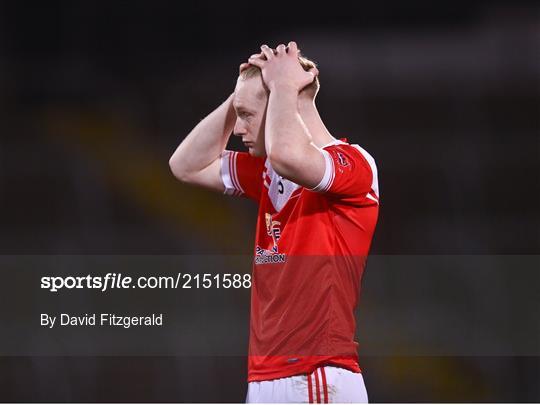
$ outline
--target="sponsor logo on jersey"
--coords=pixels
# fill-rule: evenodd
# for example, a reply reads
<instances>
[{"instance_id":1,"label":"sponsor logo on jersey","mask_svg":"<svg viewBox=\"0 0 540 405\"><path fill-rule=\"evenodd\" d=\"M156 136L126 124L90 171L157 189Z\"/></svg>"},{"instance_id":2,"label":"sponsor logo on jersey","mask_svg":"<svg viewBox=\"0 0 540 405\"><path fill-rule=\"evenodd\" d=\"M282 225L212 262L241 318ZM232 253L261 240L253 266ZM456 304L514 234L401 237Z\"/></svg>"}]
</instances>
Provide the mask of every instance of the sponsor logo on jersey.
<instances>
[{"instance_id":1,"label":"sponsor logo on jersey","mask_svg":"<svg viewBox=\"0 0 540 405\"><path fill-rule=\"evenodd\" d=\"M266 228L268 236L272 237L272 246L271 250L261 248L260 246L256 246L256 251L255 264L280 263L284 263L286 260L286 255L282 253L279 253L278 242L281 236L281 224L279 221L273 220L271 213L266 213L265 216Z\"/></svg>"},{"instance_id":2,"label":"sponsor logo on jersey","mask_svg":"<svg viewBox=\"0 0 540 405\"><path fill-rule=\"evenodd\" d=\"M281 235L281 228L280 230L281 223L272 219L272 215L268 213L265 214L265 215L267 234L272 237L274 246L277 247L277 245Z\"/></svg>"},{"instance_id":3,"label":"sponsor logo on jersey","mask_svg":"<svg viewBox=\"0 0 540 405\"><path fill-rule=\"evenodd\" d=\"M286 263L286 254L278 252L278 246L273 246L271 250L264 249L259 246L256 246L255 264L263 264Z\"/></svg>"}]
</instances>

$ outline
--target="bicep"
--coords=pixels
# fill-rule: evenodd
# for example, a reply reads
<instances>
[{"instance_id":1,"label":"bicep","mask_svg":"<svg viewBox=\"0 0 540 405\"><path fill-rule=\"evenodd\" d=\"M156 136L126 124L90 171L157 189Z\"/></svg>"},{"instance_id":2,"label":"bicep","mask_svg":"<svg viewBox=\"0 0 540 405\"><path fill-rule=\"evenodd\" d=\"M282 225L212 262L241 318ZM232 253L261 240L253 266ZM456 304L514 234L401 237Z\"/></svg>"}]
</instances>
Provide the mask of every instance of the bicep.
<instances>
[{"instance_id":1,"label":"bicep","mask_svg":"<svg viewBox=\"0 0 540 405\"><path fill-rule=\"evenodd\" d=\"M243 195L255 200L259 198L262 185L262 171L264 164L264 159L252 157L248 153L225 150L210 165L199 171L186 174L176 172L175 175L180 181L230 195Z\"/></svg>"},{"instance_id":2,"label":"bicep","mask_svg":"<svg viewBox=\"0 0 540 405\"><path fill-rule=\"evenodd\" d=\"M190 174L186 180L187 183L203 187L211 190L216 191L223 193L225 191L225 187L221 175L221 158L219 157L209 165L205 168L197 172Z\"/></svg>"}]
</instances>

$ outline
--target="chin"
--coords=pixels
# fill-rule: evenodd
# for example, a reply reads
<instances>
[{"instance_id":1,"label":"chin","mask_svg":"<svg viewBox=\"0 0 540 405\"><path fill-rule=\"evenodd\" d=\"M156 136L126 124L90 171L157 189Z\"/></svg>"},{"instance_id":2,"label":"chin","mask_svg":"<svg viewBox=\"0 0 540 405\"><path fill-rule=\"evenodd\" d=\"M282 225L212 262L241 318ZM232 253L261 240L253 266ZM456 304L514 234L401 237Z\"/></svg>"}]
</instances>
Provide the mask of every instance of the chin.
<instances>
[{"instance_id":1,"label":"chin","mask_svg":"<svg viewBox=\"0 0 540 405\"><path fill-rule=\"evenodd\" d=\"M249 154L254 157L265 157L265 153L261 153L261 152L256 150L253 148L249 148L248 151Z\"/></svg>"}]
</instances>

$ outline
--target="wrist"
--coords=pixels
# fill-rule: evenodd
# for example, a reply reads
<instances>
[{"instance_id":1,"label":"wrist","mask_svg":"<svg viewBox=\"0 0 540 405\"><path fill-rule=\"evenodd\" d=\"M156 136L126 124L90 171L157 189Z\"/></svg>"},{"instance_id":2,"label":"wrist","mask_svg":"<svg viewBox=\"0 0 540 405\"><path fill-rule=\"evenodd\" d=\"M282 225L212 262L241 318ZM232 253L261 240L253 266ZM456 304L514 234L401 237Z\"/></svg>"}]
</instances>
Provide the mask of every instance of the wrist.
<instances>
[{"instance_id":1,"label":"wrist","mask_svg":"<svg viewBox=\"0 0 540 405\"><path fill-rule=\"evenodd\" d=\"M293 93L297 95L299 94L299 89L292 84L291 83L287 83L273 82L275 83L270 83L268 87L271 93L272 92L289 93Z\"/></svg>"}]
</instances>

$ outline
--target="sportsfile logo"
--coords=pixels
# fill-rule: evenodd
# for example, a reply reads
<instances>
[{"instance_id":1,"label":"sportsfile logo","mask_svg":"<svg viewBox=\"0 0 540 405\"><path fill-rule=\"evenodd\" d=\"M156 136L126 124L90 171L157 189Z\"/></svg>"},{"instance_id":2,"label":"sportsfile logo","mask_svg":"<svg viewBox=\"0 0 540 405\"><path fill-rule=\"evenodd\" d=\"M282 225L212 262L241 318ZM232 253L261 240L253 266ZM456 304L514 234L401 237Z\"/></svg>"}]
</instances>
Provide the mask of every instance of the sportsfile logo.
<instances>
[{"instance_id":1,"label":"sportsfile logo","mask_svg":"<svg viewBox=\"0 0 540 405\"><path fill-rule=\"evenodd\" d=\"M278 252L278 248L276 244L271 250L264 249L259 246L256 246L255 264L265 264L282 263L286 263L286 255Z\"/></svg>"}]
</instances>

